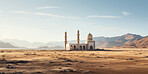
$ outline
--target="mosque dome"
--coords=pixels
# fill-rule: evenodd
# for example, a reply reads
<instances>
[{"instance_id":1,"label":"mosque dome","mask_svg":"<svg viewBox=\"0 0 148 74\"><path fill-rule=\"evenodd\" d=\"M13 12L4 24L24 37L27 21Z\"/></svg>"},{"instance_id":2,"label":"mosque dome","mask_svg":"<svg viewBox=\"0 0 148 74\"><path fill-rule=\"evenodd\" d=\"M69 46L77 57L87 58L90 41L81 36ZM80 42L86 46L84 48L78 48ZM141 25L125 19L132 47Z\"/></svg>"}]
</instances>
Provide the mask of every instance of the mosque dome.
<instances>
[{"instance_id":1,"label":"mosque dome","mask_svg":"<svg viewBox=\"0 0 148 74\"><path fill-rule=\"evenodd\" d=\"M87 40L89 41L93 40L93 37L91 33L90 32L87 36Z\"/></svg>"}]
</instances>

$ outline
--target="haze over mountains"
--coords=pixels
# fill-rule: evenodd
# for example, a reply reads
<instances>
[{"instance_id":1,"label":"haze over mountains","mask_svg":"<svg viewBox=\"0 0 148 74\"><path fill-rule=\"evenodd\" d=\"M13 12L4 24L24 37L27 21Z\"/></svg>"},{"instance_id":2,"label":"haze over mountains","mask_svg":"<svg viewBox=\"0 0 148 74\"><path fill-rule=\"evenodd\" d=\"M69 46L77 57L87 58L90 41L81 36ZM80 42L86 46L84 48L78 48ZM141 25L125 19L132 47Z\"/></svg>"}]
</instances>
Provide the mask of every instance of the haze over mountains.
<instances>
[{"instance_id":1,"label":"haze over mountains","mask_svg":"<svg viewBox=\"0 0 148 74\"><path fill-rule=\"evenodd\" d=\"M0 42L4 44L8 43L12 45L9 47L9 46L6 48L11 48L11 46L22 48L45 48L43 47L50 48L64 48L64 41L54 41L46 43L40 42L33 42L33 43L25 40L11 39L2 39L4 40L0 40ZM72 43L75 43L77 41L73 40L68 42ZM0 46L0 48L4 48L7 46ZM81 40L81 42L84 42L84 40Z\"/></svg>"},{"instance_id":2,"label":"haze over mountains","mask_svg":"<svg viewBox=\"0 0 148 74\"><path fill-rule=\"evenodd\" d=\"M33 43L25 40L11 39L5 39L0 41L4 43L5 42L6 43L10 43L12 45L16 47L23 48L36 48L46 46L50 48L50 47L54 48L52 47L58 47L56 46L60 47L58 46L63 46L64 43L62 41L60 42L55 42L57 41L53 42L55 41L46 43L40 42L33 42ZM4 47L0 47L1 48L2 48ZM8 48L9 48L9 47L8 46ZM10 46L10 48L11 48L11 47Z\"/></svg>"},{"instance_id":3,"label":"haze over mountains","mask_svg":"<svg viewBox=\"0 0 148 74\"><path fill-rule=\"evenodd\" d=\"M148 35L147 37L143 37L139 35L133 34L127 33L129 34L121 35L123 36L109 37L94 37L94 39L96 42L96 48L110 48L115 46L116 47L137 47L148 48ZM34 42L32 43L28 41L23 40L11 39L3 39L5 40L1 40L0 44L0 48L13 48L17 47L24 48L64 48L64 42L62 41L55 41L46 43L40 42ZM77 41L75 40L71 40L73 41L69 41L69 43L74 43ZM86 40L81 40L81 43L84 43L85 41Z\"/></svg>"},{"instance_id":4,"label":"haze over mountains","mask_svg":"<svg viewBox=\"0 0 148 74\"><path fill-rule=\"evenodd\" d=\"M9 43L0 42L0 48L18 48L14 46Z\"/></svg>"}]
</instances>

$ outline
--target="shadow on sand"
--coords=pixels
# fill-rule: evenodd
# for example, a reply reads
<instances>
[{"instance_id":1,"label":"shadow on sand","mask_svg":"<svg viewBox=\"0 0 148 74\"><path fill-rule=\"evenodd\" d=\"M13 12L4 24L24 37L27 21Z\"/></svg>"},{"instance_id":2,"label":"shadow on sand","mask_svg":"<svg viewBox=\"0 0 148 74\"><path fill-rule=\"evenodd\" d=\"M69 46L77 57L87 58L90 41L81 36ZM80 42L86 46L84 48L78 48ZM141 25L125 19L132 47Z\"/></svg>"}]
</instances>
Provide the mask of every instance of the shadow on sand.
<instances>
[{"instance_id":1,"label":"shadow on sand","mask_svg":"<svg viewBox=\"0 0 148 74\"><path fill-rule=\"evenodd\" d=\"M99 49L87 50L80 50L76 49L74 50L68 50L71 51L114 51L112 50L111 50Z\"/></svg>"}]
</instances>

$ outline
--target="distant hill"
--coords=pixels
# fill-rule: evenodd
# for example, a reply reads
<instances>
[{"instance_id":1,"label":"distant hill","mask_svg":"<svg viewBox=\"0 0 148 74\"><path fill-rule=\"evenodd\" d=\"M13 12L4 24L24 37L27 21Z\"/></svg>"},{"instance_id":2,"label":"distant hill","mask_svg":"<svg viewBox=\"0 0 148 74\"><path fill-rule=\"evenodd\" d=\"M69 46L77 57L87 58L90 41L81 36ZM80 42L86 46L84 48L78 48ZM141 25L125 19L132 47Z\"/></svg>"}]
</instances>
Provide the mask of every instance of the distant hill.
<instances>
[{"instance_id":1,"label":"distant hill","mask_svg":"<svg viewBox=\"0 0 148 74\"><path fill-rule=\"evenodd\" d=\"M9 43L0 42L0 48L18 48L14 46Z\"/></svg>"},{"instance_id":2,"label":"distant hill","mask_svg":"<svg viewBox=\"0 0 148 74\"><path fill-rule=\"evenodd\" d=\"M129 34L121 35L123 36L109 37L102 37L104 36L100 37L94 37L94 39L96 42L96 48L110 48L115 46L116 47L121 47L122 45L122 47L126 45L127 46L129 46L133 44L133 41L137 41L142 39L143 37L139 35L133 34L127 33ZM33 48L39 48L37 47L42 48L44 47L45 48L44 46L48 47L52 49L53 48L64 48L64 41L54 41L46 43L40 42L31 42L23 40L11 39L3 39L5 40L1 40L1 42L8 43L11 45L20 47ZM75 43L78 41L74 40L70 40L72 41L68 41L68 43ZM84 43L85 41L86 40L81 40L80 43Z\"/></svg>"},{"instance_id":3,"label":"distant hill","mask_svg":"<svg viewBox=\"0 0 148 74\"><path fill-rule=\"evenodd\" d=\"M64 47L60 46L49 47L47 46L43 46L39 47L39 50L41 48L46 49L64 49Z\"/></svg>"},{"instance_id":4,"label":"distant hill","mask_svg":"<svg viewBox=\"0 0 148 74\"><path fill-rule=\"evenodd\" d=\"M133 41L142 39L143 37L139 35L133 34L127 33L129 34L121 35L123 36L111 37L95 37L94 39L96 42L96 48L109 48L115 46L121 46L125 44L125 43L128 44L126 43L131 43Z\"/></svg>"},{"instance_id":5,"label":"distant hill","mask_svg":"<svg viewBox=\"0 0 148 74\"><path fill-rule=\"evenodd\" d=\"M148 36L147 36L143 38L142 39L133 41L134 42L125 43L122 47L128 48L126 47L137 48L148 48Z\"/></svg>"},{"instance_id":6,"label":"distant hill","mask_svg":"<svg viewBox=\"0 0 148 74\"><path fill-rule=\"evenodd\" d=\"M2 42L9 43L15 46L21 47L24 48L38 48L44 46L46 46L50 48L58 48L56 47L60 48L64 48L64 41L53 41L45 43L41 42L30 42L26 40L10 39L4 39L0 41ZM72 41L67 41L70 43L76 43L76 40L70 40ZM81 40L81 43L85 42L83 41L85 40Z\"/></svg>"},{"instance_id":7,"label":"distant hill","mask_svg":"<svg viewBox=\"0 0 148 74\"><path fill-rule=\"evenodd\" d=\"M40 46L42 47L37 47L40 48L50 48L47 46Z\"/></svg>"},{"instance_id":8,"label":"distant hill","mask_svg":"<svg viewBox=\"0 0 148 74\"><path fill-rule=\"evenodd\" d=\"M46 45L44 44L46 43L38 42L30 42L25 40L11 39L4 39L0 41L2 42L9 43L15 46L21 47L32 48L36 48L42 46Z\"/></svg>"},{"instance_id":9,"label":"distant hill","mask_svg":"<svg viewBox=\"0 0 148 74\"><path fill-rule=\"evenodd\" d=\"M53 46L55 47L50 47L50 49L64 49L64 47L60 46Z\"/></svg>"}]
</instances>

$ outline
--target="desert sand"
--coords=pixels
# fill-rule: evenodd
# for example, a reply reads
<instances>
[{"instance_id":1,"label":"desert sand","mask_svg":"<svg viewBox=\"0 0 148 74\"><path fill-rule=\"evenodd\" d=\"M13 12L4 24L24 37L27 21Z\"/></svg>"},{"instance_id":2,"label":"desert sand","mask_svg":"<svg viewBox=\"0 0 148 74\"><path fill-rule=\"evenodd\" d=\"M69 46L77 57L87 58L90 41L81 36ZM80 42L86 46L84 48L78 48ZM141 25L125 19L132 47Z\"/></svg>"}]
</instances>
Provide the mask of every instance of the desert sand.
<instances>
[{"instance_id":1,"label":"desert sand","mask_svg":"<svg viewBox=\"0 0 148 74\"><path fill-rule=\"evenodd\" d=\"M140 50L132 49L134 50L123 49L117 50L119 49L106 49L109 51L74 51L54 50L40 50L22 49L0 49L0 73L7 73L22 74L20 73L27 74L34 74L38 73L51 74L78 74L82 73L87 74L125 74L147 74L148 72L148 51L146 50Z\"/></svg>"}]
</instances>

